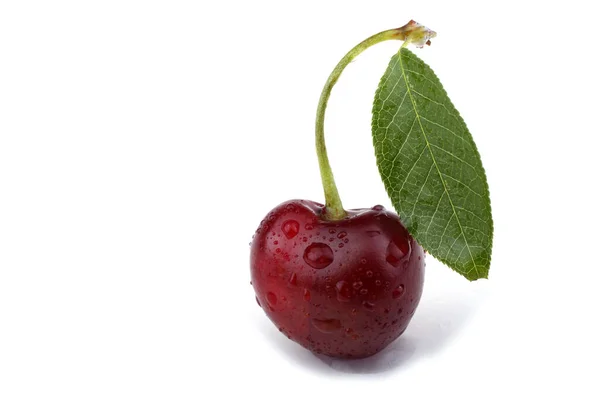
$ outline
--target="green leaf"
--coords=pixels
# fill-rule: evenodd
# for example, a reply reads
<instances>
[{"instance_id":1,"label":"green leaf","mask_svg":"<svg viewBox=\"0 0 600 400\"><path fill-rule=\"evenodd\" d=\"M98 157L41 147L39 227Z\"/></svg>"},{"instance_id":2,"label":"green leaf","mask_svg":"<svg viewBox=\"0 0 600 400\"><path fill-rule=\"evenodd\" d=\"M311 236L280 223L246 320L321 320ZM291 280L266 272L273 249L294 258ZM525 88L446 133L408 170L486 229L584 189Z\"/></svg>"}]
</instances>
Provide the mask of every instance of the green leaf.
<instances>
[{"instance_id":1,"label":"green leaf","mask_svg":"<svg viewBox=\"0 0 600 400\"><path fill-rule=\"evenodd\" d=\"M402 48L391 60L381 80L374 99L372 126L373 139L378 167L387 192L398 214L413 237L433 256L470 280L487 278L491 259L493 231L493 225L487 181L478 151L465 123L451 102L437 77L430 67L409 50Z\"/></svg>"}]
</instances>

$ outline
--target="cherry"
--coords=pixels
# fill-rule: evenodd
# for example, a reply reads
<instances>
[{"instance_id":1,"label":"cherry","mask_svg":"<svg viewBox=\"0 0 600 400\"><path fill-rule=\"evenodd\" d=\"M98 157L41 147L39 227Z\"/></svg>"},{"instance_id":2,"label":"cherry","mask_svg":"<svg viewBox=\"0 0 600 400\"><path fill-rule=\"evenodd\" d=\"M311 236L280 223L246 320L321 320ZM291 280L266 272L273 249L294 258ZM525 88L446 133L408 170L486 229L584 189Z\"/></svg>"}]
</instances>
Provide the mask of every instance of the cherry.
<instances>
[{"instance_id":1,"label":"cherry","mask_svg":"<svg viewBox=\"0 0 600 400\"><path fill-rule=\"evenodd\" d=\"M342 205L328 159L324 138L324 119L326 107L332 89L344 69L354 58L368 47L385 40L399 39L420 44L435 34L412 21L403 27L381 32L360 43L344 56L327 79L318 104L315 131L316 147L325 197L325 205L306 200L292 200L275 207L261 223L251 243L251 277L258 304L281 332L311 351L341 358L360 358L372 355L383 349L403 333L412 317L420 300L424 276L424 252L421 246L413 239L396 214L378 206L368 209L345 210Z\"/></svg>"},{"instance_id":2,"label":"cherry","mask_svg":"<svg viewBox=\"0 0 600 400\"><path fill-rule=\"evenodd\" d=\"M253 286L259 303L273 323L288 337L313 352L341 358L358 358L370 356L381 350L401 335L408 325L419 302L423 288L424 272L424 253L422 247L416 243L402 224L396 214L378 206L368 209L349 210L345 218L333 221L324 218L325 205L305 200L292 200L276 206L261 223L251 243L251 273Z\"/></svg>"}]
</instances>

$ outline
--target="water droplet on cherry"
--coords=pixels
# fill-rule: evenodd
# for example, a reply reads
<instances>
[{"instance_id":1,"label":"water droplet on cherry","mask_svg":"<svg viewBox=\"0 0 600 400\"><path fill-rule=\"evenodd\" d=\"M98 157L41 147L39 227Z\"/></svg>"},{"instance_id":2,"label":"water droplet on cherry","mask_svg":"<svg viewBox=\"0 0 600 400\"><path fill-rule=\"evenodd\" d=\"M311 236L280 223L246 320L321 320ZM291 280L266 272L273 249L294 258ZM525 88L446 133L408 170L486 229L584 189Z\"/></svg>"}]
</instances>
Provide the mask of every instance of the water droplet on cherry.
<instances>
[{"instance_id":1,"label":"water droplet on cherry","mask_svg":"<svg viewBox=\"0 0 600 400\"><path fill-rule=\"evenodd\" d=\"M371 270L367 270L369 271L366 271L366 275L368 278L372 278L373 276L373 272Z\"/></svg>"},{"instance_id":2,"label":"water droplet on cherry","mask_svg":"<svg viewBox=\"0 0 600 400\"><path fill-rule=\"evenodd\" d=\"M272 292L268 292L266 296L267 302L273 309L275 305L276 305L278 300L276 295Z\"/></svg>"},{"instance_id":3,"label":"water droplet on cherry","mask_svg":"<svg viewBox=\"0 0 600 400\"><path fill-rule=\"evenodd\" d=\"M296 285L297 281L297 278L296 273L292 273L292 274L289 280L289 283L293 285Z\"/></svg>"},{"instance_id":4,"label":"water droplet on cherry","mask_svg":"<svg viewBox=\"0 0 600 400\"><path fill-rule=\"evenodd\" d=\"M353 286L354 289L359 290L363 285L362 281L355 281L352 286Z\"/></svg>"},{"instance_id":5,"label":"water droplet on cherry","mask_svg":"<svg viewBox=\"0 0 600 400\"><path fill-rule=\"evenodd\" d=\"M298 234L299 230L300 227L298 222L294 220L289 220L285 222L284 222L281 228L284 234L288 239L292 239L293 238Z\"/></svg>"},{"instance_id":6,"label":"water droplet on cherry","mask_svg":"<svg viewBox=\"0 0 600 400\"><path fill-rule=\"evenodd\" d=\"M322 332L327 334L332 333L337 331L341 328L341 324L340 320L336 319L312 319L311 321L313 326L318 330Z\"/></svg>"},{"instance_id":7,"label":"water droplet on cherry","mask_svg":"<svg viewBox=\"0 0 600 400\"><path fill-rule=\"evenodd\" d=\"M386 250L386 261L395 267L400 267L403 261L407 261L406 257L410 250L410 246L406 238L396 238L390 242Z\"/></svg>"},{"instance_id":8,"label":"water droplet on cherry","mask_svg":"<svg viewBox=\"0 0 600 400\"><path fill-rule=\"evenodd\" d=\"M342 239L346 237L347 235L348 234L344 231L340 231L342 232L338 233L337 237L338 239Z\"/></svg>"},{"instance_id":9,"label":"water droplet on cherry","mask_svg":"<svg viewBox=\"0 0 600 400\"><path fill-rule=\"evenodd\" d=\"M370 311L373 311L375 307L375 304L371 302L367 301L363 301L362 304L364 308Z\"/></svg>"},{"instance_id":10,"label":"water droplet on cherry","mask_svg":"<svg viewBox=\"0 0 600 400\"><path fill-rule=\"evenodd\" d=\"M397 288L392 291L392 297L395 299L397 299L401 297L404 293L404 285L400 284Z\"/></svg>"},{"instance_id":11,"label":"water droplet on cherry","mask_svg":"<svg viewBox=\"0 0 600 400\"><path fill-rule=\"evenodd\" d=\"M311 230L313 229L313 225L309 223L308 222L305 226L306 231L307 230Z\"/></svg>"},{"instance_id":12,"label":"water droplet on cherry","mask_svg":"<svg viewBox=\"0 0 600 400\"><path fill-rule=\"evenodd\" d=\"M307 264L313 268L318 269L322 269L326 267L331 264L334 258L333 252L331 248L326 244L322 243L313 243L307 247L304 253L304 259Z\"/></svg>"},{"instance_id":13,"label":"water droplet on cherry","mask_svg":"<svg viewBox=\"0 0 600 400\"><path fill-rule=\"evenodd\" d=\"M351 287L348 282L342 280L336 283L337 300L341 302L349 302L351 299Z\"/></svg>"},{"instance_id":14,"label":"water droplet on cherry","mask_svg":"<svg viewBox=\"0 0 600 400\"><path fill-rule=\"evenodd\" d=\"M305 301L310 301L311 297L310 291L308 289L304 289L303 297Z\"/></svg>"}]
</instances>

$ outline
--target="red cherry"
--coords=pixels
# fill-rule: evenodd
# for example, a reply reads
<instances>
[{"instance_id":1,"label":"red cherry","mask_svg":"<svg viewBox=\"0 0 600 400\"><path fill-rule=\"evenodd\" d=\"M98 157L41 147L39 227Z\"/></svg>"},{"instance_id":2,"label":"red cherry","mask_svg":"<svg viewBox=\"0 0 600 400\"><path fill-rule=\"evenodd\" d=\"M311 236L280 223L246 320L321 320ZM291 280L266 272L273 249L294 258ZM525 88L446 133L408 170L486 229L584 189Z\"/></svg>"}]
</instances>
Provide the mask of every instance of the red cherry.
<instances>
[{"instance_id":1,"label":"red cherry","mask_svg":"<svg viewBox=\"0 0 600 400\"><path fill-rule=\"evenodd\" d=\"M360 358L372 355L386 347L404 332L419 302L422 293L424 276L424 253L422 247L416 243L402 224L396 214L378 206L368 209L349 210L345 219L333 221L323 218L325 209L322 204L305 200L292 200L279 205L262 221L251 244L251 272L253 287L260 306L282 333L313 352L341 358Z\"/></svg>"}]
</instances>

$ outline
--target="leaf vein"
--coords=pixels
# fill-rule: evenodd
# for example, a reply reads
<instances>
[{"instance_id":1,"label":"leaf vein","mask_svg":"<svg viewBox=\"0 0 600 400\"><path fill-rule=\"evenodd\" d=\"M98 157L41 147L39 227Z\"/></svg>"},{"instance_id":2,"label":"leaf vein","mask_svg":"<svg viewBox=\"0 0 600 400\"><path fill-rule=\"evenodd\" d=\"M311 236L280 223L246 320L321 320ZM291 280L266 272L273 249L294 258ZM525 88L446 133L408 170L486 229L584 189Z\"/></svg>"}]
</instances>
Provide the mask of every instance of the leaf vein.
<instances>
[{"instance_id":1,"label":"leaf vein","mask_svg":"<svg viewBox=\"0 0 600 400\"><path fill-rule=\"evenodd\" d=\"M434 165L432 162L424 181L418 194L413 205L413 210L412 208L410 219L415 213L415 209L421 195L425 187L430 175Z\"/></svg>"},{"instance_id":2,"label":"leaf vein","mask_svg":"<svg viewBox=\"0 0 600 400\"><path fill-rule=\"evenodd\" d=\"M471 164L465 160L456 155L449 151L441 147L434 144L431 144L431 147L433 147L445 153L470 167L477 173L477 169Z\"/></svg>"},{"instance_id":3,"label":"leaf vein","mask_svg":"<svg viewBox=\"0 0 600 400\"><path fill-rule=\"evenodd\" d=\"M404 186L408 180L408 179L410 175L414 169L418 162L424 154L427 147L425 146L423 146L423 148L417 159L413 164L411 167L411 168L405 176L401 186L399 190L398 189L398 193L400 193L404 187Z\"/></svg>"},{"instance_id":4,"label":"leaf vein","mask_svg":"<svg viewBox=\"0 0 600 400\"><path fill-rule=\"evenodd\" d=\"M392 171L394 170L396 161L398 157L399 157L404 146L407 142L410 135L414 126L414 124L416 121L416 117L415 117L411 126L411 127L406 135L405 139L400 147L393 160L391 166L390 171Z\"/></svg>"},{"instance_id":5,"label":"leaf vein","mask_svg":"<svg viewBox=\"0 0 600 400\"><path fill-rule=\"evenodd\" d=\"M459 180L448 174L442 173L442 175L446 178L450 179L455 182L461 185L477 196L481 198L483 198L483 194L479 193L473 189L468 185L460 180Z\"/></svg>"},{"instance_id":6,"label":"leaf vein","mask_svg":"<svg viewBox=\"0 0 600 400\"><path fill-rule=\"evenodd\" d=\"M460 117L458 115L450 111L445 104L438 102L413 89L413 92L417 94L423 98L431 102L444 108L448 115L449 115L457 119Z\"/></svg>"},{"instance_id":7,"label":"leaf vein","mask_svg":"<svg viewBox=\"0 0 600 400\"><path fill-rule=\"evenodd\" d=\"M420 118L421 119L429 123L437 126L449 132L462 141L470 145L468 146L472 146L471 145L467 140L450 129L440 124L430 120L425 117L421 115Z\"/></svg>"}]
</instances>

